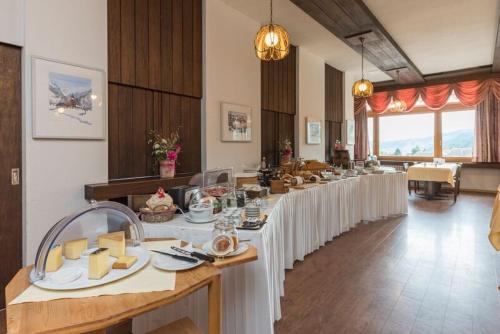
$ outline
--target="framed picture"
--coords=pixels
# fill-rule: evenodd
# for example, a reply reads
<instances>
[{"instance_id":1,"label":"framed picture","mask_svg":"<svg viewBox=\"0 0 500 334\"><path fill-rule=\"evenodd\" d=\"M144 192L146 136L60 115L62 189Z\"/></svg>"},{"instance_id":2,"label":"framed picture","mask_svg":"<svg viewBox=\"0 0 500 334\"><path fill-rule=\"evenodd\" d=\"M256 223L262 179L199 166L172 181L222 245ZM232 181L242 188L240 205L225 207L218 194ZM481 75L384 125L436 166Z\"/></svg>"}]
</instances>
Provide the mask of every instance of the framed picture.
<instances>
[{"instance_id":1,"label":"framed picture","mask_svg":"<svg viewBox=\"0 0 500 334\"><path fill-rule=\"evenodd\" d=\"M106 127L106 107L105 94L106 80L104 71L86 67L37 57L33 57L32 61L33 133L33 138L80 139L105 139Z\"/></svg>"},{"instance_id":2,"label":"framed picture","mask_svg":"<svg viewBox=\"0 0 500 334\"><path fill-rule=\"evenodd\" d=\"M346 119L346 125L347 145L354 145L355 143L355 125L354 120L352 120L348 119L347 121Z\"/></svg>"},{"instance_id":3,"label":"framed picture","mask_svg":"<svg viewBox=\"0 0 500 334\"><path fill-rule=\"evenodd\" d=\"M221 140L227 142L251 142L252 138L252 125L251 114L252 112L251 107L231 103L221 102Z\"/></svg>"},{"instance_id":4,"label":"framed picture","mask_svg":"<svg viewBox=\"0 0 500 334\"><path fill-rule=\"evenodd\" d=\"M321 144L321 122L316 120L313 120L308 118L306 124L307 122L307 144L313 144L311 145Z\"/></svg>"}]
</instances>

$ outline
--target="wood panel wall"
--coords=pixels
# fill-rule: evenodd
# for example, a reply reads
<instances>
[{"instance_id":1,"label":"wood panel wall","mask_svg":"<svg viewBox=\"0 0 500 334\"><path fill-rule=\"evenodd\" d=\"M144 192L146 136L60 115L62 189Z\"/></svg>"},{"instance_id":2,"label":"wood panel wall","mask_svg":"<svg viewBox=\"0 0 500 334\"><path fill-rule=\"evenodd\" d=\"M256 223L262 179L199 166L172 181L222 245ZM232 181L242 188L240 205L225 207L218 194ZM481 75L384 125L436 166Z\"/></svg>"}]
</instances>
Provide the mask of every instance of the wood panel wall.
<instances>
[{"instance_id":1,"label":"wood panel wall","mask_svg":"<svg viewBox=\"0 0 500 334\"><path fill-rule=\"evenodd\" d=\"M149 131L154 130L165 136L179 127L183 151L180 156L178 170L180 174L198 172L201 168L201 107L200 100L202 96L202 0L108 0L108 64L109 96L108 102L109 116L109 179L157 175L158 171L153 166L150 147L147 143Z\"/></svg>"},{"instance_id":2,"label":"wood panel wall","mask_svg":"<svg viewBox=\"0 0 500 334\"><path fill-rule=\"evenodd\" d=\"M21 112L22 108L21 95L21 48L0 43L0 120L0 140L1 144L0 149L0 210L2 214L0 218L0 242L3 250L0 262L0 309L5 308L5 286L22 266L22 184L20 179L18 185L11 185L11 169L19 168L21 179L21 163Z\"/></svg>"},{"instance_id":3,"label":"wood panel wall","mask_svg":"<svg viewBox=\"0 0 500 334\"><path fill-rule=\"evenodd\" d=\"M330 162L336 139L341 140L342 132L342 127L344 119L344 73L325 63L325 160Z\"/></svg>"},{"instance_id":4,"label":"wood panel wall","mask_svg":"<svg viewBox=\"0 0 500 334\"><path fill-rule=\"evenodd\" d=\"M263 156L265 156L268 163L275 165L279 164L279 142L283 139L287 137L294 143L296 104L296 46L291 46L289 55L284 59L279 61L261 62L261 151Z\"/></svg>"}]
</instances>

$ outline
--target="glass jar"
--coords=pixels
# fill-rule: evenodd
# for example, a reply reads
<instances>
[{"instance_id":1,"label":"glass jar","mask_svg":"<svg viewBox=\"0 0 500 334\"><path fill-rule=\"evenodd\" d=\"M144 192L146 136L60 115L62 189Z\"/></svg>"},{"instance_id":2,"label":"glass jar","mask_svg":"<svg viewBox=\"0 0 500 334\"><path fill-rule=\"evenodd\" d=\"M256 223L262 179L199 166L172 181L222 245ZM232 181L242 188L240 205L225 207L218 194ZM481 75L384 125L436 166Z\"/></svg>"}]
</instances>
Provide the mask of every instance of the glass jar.
<instances>
[{"instance_id":1,"label":"glass jar","mask_svg":"<svg viewBox=\"0 0 500 334\"><path fill-rule=\"evenodd\" d=\"M245 207L246 201L246 193L244 189L240 189L236 191L236 198L237 206L238 208L242 208Z\"/></svg>"},{"instance_id":2,"label":"glass jar","mask_svg":"<svg viewBox=\"0 0 500 334\"><path fill-rule=\"evenodd\" d=\"M224 219L220 220L214 224L214 228L212 232L212 240L211 245L212 253L218 257L222 257L232 252L235 248L234 242L233 227L228 220Z\"/></svg>"}]
</instances>

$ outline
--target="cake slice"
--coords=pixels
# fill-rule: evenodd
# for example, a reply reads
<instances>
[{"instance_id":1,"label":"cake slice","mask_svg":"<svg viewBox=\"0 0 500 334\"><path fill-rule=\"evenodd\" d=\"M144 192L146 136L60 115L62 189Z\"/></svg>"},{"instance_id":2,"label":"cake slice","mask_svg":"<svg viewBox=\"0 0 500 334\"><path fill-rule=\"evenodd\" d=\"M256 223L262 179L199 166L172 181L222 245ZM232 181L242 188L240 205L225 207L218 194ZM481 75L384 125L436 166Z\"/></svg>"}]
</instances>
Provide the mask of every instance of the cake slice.
<instances>
[{"instance_id":1,"label":"cake slice","mask_svg":"<svg viewBox=\"0 0 500 334\"><path fill-rule=\"evenodd\" d=\"M114 232L105 234L98 236L98 246L101 248L108 248L110 255L117 258L125 255L125 235L124 231Z\"/></svg>"},{"instance_id":2,"label":"cake slice","mask_svg":"<svg viewBox=\"0 0 500 334\"><path fill-rule=\"evenodd\" d=\"M45 270L48 272L54 272L58 270L62 265L63 264L62 251L62 246L60 245L55 245L50 250L47 258Z\"/></svg>"},{"instance_id":3,"label":"cake slice","mask_svg":"<svg viewBox=\"0 0 500 334\"><path fill-rule=\"evenodd\" d=\"M110 271L109 260L110 251L106 248L100 248L93 252L89 255L88 278L91 279L100 279L106 275Z\"/></svg>"},{"instance_id":4,"label":"cake slice","mask_svg":"<svg viewBox=\"0 0 500 334\"><path fill-rule=\"evenodd\" d=\"M120 256L117 260L117 261L113 263L112 268L115 269L127 269L131 267L137 260L137 256Z\"/></svg>"},{"instance_id":5,"label":"cake slice","mask_svg":"<svg viewBox=\"0 0 500 334\"><path fill-rule=\"evenodd\" d=\"M82 252L86 250L88 246L88 238L80 238L82 239L77 239L64 242L64 254L65 258L75 260L80 258Z\"/></svg>"}]
</instances>

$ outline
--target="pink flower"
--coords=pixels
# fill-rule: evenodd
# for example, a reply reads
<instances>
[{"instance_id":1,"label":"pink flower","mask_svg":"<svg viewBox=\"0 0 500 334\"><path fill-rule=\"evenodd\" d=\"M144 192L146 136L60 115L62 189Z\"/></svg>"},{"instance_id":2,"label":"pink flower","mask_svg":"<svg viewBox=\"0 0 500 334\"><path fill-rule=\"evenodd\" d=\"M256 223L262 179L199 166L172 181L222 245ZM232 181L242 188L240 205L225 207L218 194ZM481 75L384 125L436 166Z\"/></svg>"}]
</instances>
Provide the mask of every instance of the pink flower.
<instances>
[{"instance_id":1,"label":"pink flower","mask_svg":"<svg viewBox=\"0 0 500 334\"><path fill-rule=\"evenodd\" d=\"M181 149L181 145L180 144L176 144L176 150L175 151L178 155L180 153Z\"/></svg>"},{"instance_id":2,"label":"pink flower","mask_svg":"<svg viewBox=\"0 0 500 334\"><path fill-rule=\"evenodd\" d=\"M177 152L175 151L168 151L167 154L167 160L171 161L175 161L177 158Z\"/></svg>"}]
</instances>

